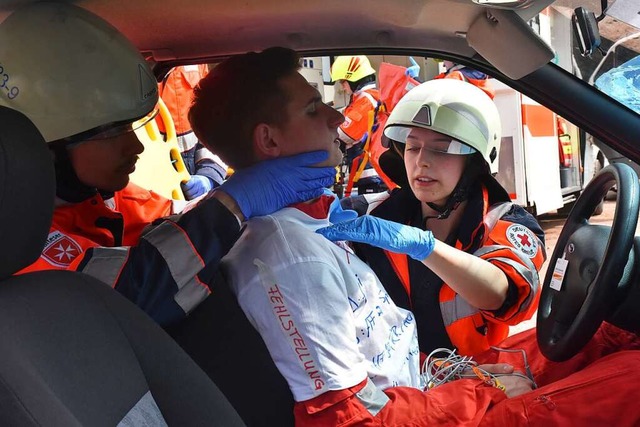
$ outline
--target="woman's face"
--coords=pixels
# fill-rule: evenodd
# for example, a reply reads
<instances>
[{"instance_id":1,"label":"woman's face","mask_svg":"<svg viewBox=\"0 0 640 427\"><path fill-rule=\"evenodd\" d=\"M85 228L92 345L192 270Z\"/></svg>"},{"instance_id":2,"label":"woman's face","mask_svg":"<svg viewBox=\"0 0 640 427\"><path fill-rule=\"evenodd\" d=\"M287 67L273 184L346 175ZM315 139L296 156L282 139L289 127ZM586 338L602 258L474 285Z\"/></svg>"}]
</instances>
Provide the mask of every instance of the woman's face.
<instances>
[{"instance_id":1,"label":"woman's face","mask_svg":"<svg viewBox=\"0 0 640 427\"><path fill-rule=\"evenodd\" d=\"M422 202L428 202L443 205L458 183L465 168L467 156L446 153L452 138L429 129L413 128L410 132L406 140L404 155L404 161L409 184L416 198Z\"/></svg>"}]
</instances>

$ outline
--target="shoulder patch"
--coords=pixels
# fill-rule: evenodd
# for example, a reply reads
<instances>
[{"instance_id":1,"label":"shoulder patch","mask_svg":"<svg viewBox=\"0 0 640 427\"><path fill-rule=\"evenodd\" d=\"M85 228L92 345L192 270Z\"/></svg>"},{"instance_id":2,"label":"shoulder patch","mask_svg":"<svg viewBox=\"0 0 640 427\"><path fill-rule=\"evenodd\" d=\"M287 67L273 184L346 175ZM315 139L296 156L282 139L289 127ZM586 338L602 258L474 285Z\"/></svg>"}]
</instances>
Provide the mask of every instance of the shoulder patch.
<instances>
[{"instance_id":1,"label":"shoulder patch","mask_svg":"<svg viewBox=\"0 0 640 427\"><path fill-rule=\"evenodd\" d=\"M539 245L537 237L525 226L518 224L513 224L506 229L506 237L513 247L526 255L530 258L534 258L538 251L538 247Z\"/></svg>"},{"instance_id":2,"label":"shoulder patch","mask_svg":"<svg viewBox=\"0 0 640 427\"><path fill-rule=\"evenodd\" d=\"M41 257L51 264L57 267L67 268L73 260L83 252L81 246L73 239L57 230L53 230L48 236Z\"/></svg>"}]
</instances>

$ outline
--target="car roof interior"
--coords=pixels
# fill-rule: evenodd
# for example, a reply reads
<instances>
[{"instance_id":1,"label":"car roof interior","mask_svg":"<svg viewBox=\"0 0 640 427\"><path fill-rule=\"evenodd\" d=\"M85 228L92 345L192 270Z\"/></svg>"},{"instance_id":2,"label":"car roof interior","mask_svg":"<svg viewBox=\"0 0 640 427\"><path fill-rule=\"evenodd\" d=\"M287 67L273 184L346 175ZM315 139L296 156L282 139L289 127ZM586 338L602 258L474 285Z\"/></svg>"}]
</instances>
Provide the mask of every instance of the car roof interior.
<instances>
[{"instance_id":1,"label":"car roof interior","mask_svg":"<svg viewBox=\"0 0 640 427\"><path fill-rule=\"evenodd\" d=\"M576 104L573 99L578 81L550 62L553 56L551 49L536 36L526 22L551 4L554 0L523 0L511 8L489 8L474 2L482 0L356 0L348 2L341 0L312 1L272 0L251 0L243 2L230 2L226 0L200 0L188 2L177 0L83 0L74 3L101 16L113 25L135 44L155 66L154 70L159 80L175 65L191 63L216 62L228 56L278 45L292 48L307 56L348 53L409 55L413 54L451 59L486 72L552 109L588 132L603 135L601 139L622 154L638 162L634 139L640 132L637 118L630 112L621 114L614 102L585 87L580 90L583 102ZM14 0L0 4L0 22L17 7L35 0Z\"/></svg>"},{"instance_id":2,"label":"car roof interior","mask_svg":"<svg viewBox=\"0 0 640 427\"><path fill-rule=\"evenodd\" d=\"M591 98L580 104L573 102L571 88L580 83L549 62L554 57L551 49L536 36L526 22L551 4L554 0L523 0L512 9L488 8L469 0L356 0L348 2L341 0L310 1L274 0L250 0L243 2L230 2L226 0L196 0L188 2L177 0L83 0L74 3L99 15L112 24L136 45L155 66L156 75L160 79L175 65L191 63L214 62L229 56L250 51L258 51L271 46L287 46L307 56L342 53L389 54L416 54L454 60L486 72L559 113L589 132L600 133L606 122L603 140L624 155L638 161L632 148L638 129L637 119L628 114L619 116L617 108L610 115L611 104L598 97L597 91L588 89L583 96ZM36 0L16 0L0 4L0 22L18 7ZM558 98L556 90L568 95ZM600 122L587 117L603 117Z\"/></svg>"},{"instance_id":3,"label":"car roof interior","mask_svg":"<svg viewBox=\"0 0 640 427\"><path fill-rule=\"evenodd\" d=\"M96 13L111 23L128 37L142 51L157 62L186 61L206 61L210 59L278 45L290 47L302 52L314 52L319 50L344 49L423 49L427 40L429 48L470 57L481 50L485 58L504 52L506 42L515 46L526 42L525 38L505 37L501 44L476 42L480 44L473 49L465 39L468 32L480 39L488 30L499 31L503 25L514 25L510 15L518 15L526 21L550 4L553 0L532 0L526 2L527 7L508 11L493 10L494 13L503 15L497 26L495 21L491 27L478 25L478 17L486 17L488 9L468 0L400 0L396 2L381 0L356 0L352 1L332 0L317 2L282 0L231 2L224 0L203 0L187 2L176 0L151 1L143 0L133 2L125 0L89 0L75 2L80 6ZM543 63L532 63L524 45L519 47L520 57L506 63L521 68L520 75L527 66L529 72ZM0 7L0 21L16 7L30 1L13 1ZM511 75L509 65L505 65L504 74Z\"/></svg>"}]
</instances>

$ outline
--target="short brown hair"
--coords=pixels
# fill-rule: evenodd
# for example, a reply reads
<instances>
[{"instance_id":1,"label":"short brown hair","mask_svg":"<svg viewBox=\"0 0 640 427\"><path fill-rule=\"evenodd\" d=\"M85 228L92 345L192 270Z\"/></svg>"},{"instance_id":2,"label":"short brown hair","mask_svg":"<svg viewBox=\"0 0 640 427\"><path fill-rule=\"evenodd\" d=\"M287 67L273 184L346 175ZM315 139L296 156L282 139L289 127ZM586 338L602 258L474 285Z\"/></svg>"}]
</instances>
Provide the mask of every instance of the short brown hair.
<instances>
[{"instance_id":1,"label":"short brown hair","mask_svg":"<svg viewBox=\"0 0 640 427\"><path fill-rule=\"evenodd\" d=\"M204 145L232 167L237 169L249 166L254 163L252 138L255 127L261 123L280 125L288 120L286 106L289 101L287 93L278 85L280 79L300 69L300 57L294 50L281 47L273 47L258 53L252 52L230 58L217 65L195 88L192 105L188 117L195 134Z\"/></svg>"}]
</instances>

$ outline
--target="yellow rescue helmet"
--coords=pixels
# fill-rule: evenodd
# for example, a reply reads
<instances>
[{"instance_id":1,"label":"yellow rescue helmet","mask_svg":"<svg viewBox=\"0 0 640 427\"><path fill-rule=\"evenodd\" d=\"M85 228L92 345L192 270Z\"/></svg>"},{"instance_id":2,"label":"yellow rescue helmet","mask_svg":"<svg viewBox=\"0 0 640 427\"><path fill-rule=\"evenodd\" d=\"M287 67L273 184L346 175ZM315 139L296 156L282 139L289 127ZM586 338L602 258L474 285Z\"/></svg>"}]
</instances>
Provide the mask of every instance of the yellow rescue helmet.
<instances>
[{"instance_id":1,"label":"yellow rescue helmet","mask_svg":"<svg viewBox=\"0 0 640 427\"><path fill-rule=\"evenodd\" d=\"M73 137L89 137L117 126L121 127L146 116L155 109L158 99L157 82L149 66L136 47L114 27L99 17L86 10L68 3L40 2L27 5L17 10L0 24L0 54L7 90L0 91L0 104L22 112L34 123L47 142Z\"/></svg>"},{"instance_id":2,"label":"yellow rescue helmet","mask_svg":"<svg viewBox=\"0 0 640 427\"><path fill-rule=\"evenodd\" d=\"M332 81L345 80L352 82L356 82L369 75L375 74L375 70L371 65L367 57L363 55L359 55L357 56L340 56L336 58L331 68L331 75Z\"/></svg>"},{"instance_id":3,"label":"yellow rescue helmet","mask_svg":"<svg viewBox=\"0 0 640 427\"><path fill-rule=\"evenodd\" d=\"M480 152L493 174L498 171L501 136L501 122L497 107L491 98L475 85L455 79L434 79L421 84L410 90L396 105L385 124L383 145L388 146L389 139L404 144L411 129L416 127L430 129L452 138L446 153L464 155Z\"/></svg>"}]
</instances>

